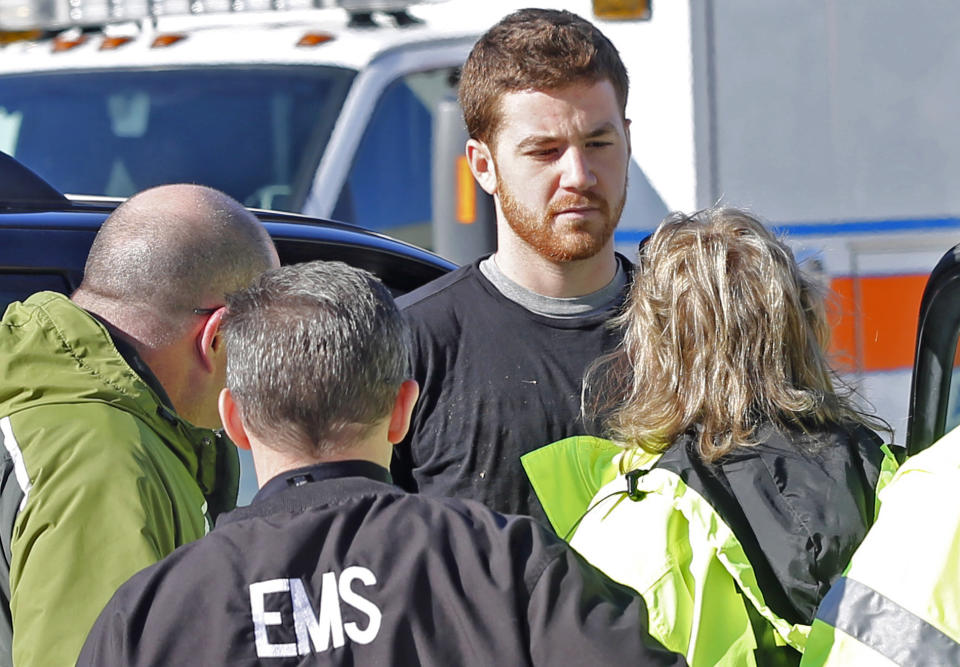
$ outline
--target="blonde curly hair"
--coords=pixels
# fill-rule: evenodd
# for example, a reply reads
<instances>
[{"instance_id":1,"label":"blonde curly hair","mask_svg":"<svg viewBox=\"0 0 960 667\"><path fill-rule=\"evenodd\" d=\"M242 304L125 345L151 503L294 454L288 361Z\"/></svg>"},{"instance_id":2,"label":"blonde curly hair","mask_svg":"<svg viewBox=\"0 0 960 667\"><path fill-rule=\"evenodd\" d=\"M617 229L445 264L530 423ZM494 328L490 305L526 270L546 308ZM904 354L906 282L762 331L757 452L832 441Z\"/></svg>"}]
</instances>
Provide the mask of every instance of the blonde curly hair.
<instances>
[{"instance_id":1,"label":"blonde curly hair","mask_svg":"<svg viewBox=\"0 0 960 667\"><path fill-rule=\"evenodd\" d=\"M584 411L589 419L599 421L607 434L623 446L655 452L666 450L677 437L696 427L699 452L706 461L714 461L738 447L752 445L756 428L766 420L782 427L806 428L845 421L860 422L876 428L881 422L856 409L845 386L837 381L826 357L829 330L823 297L817 284L802 273L790 249L750 213L734 208L711 208L689 216L677 213L668 216L641 248L631 290L623 312L612 323L623 330L623 344L591 367L584 384Z\"/></svg>"}]
</instances>

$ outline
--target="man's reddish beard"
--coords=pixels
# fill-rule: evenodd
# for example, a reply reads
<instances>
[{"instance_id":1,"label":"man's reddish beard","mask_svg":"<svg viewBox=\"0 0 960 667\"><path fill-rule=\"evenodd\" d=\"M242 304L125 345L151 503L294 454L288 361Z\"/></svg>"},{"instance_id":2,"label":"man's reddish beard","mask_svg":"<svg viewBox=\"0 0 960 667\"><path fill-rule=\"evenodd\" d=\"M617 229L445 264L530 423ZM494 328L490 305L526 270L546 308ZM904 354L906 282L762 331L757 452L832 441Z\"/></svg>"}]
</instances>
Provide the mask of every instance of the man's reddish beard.
<instances>
[{"instance_id":1,"label":"man's reddish beard","mask_svg":"<svg viewBox=\"0 0 960 667\"><path fill-rule=\"evenodd\" d=\"M536 212L523 206L506 186L497 172L497 192L504 217L514 232L541 256L555 262L562 263L591 258L597 254L610 240L618 223L625 203L626 181L619 199L611 209L610 202L592 192L566 195L552 202L539 218ZM600 222L584 222L571 227L558 228L554 223L556 216L566 209L588 206L596 208L602 218Z\"/></svg>"}]
</instances>

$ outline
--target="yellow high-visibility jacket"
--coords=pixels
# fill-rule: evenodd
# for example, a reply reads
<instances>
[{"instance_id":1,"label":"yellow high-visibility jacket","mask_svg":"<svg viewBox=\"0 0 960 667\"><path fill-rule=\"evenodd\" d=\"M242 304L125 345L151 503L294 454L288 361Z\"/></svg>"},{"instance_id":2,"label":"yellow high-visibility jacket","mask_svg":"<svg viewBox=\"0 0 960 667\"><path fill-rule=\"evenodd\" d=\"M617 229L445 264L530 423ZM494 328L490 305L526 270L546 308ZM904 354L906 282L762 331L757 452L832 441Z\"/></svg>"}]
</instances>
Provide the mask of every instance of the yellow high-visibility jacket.
<instances>
[{"instance_id":1,"label":"yellow high-visibility jacket","mask_svg":"<svg viewBox=\"0 0 960 667\"><path fill-rule=\"evenodd\" d=\"M955 429L929 448L907 460L881 494L882 505L877 521L855 554L844 576L834 585L819 608L802 662L803 666L891 666L960 665L960 429Z\"/></svg>"},{"instance_id":2,"label":"yellow high-visibility jacket","mask_svg":"<svg viewBox=\"0 0 960 667\"><path fill-rule=\"evenodd\" d=\"M522 461L546 512L558 533L608 576L637 590L647 602L651 634L671 650L684 653L691 666L797 665L815 610L876 516L876 486L891 477L897 465L892 454L873 433L861 427L837 428L821 434L821 449L806 452L796 435L769 428L761 430L761 444L741 450L714 465L698 460L692 440L686 437L658 457L624 451L609 441L586 437L569 438L527 454Z\"/></svg>"}]
</instances>

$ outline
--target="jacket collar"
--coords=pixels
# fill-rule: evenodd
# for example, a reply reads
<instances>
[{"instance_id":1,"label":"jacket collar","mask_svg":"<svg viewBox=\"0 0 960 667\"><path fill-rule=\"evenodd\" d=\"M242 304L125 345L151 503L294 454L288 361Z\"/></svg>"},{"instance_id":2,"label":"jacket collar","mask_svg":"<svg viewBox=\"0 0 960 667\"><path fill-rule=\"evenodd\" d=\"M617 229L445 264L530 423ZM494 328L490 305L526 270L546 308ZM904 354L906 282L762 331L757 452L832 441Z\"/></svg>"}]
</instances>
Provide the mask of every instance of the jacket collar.
<instances>
[{"instance_id":1,"label":"jacket collar","mask_svg":"<svg viewBox=\"0 0 960 667\"><path fill-rule=\"evenodd\" d=\"M159 380L140 355L132 343L128 341L123 333L100 316L95 313L86 311L105 328L116 350L146 385L156 393L161 402L172 410L174 409L173 404Z\"/></svg>"},{"instance_id":2,"label":"jacket collar","mask_svg":"<svg viewBox=\"0 0 960 667\"><path fill-rule=\"evenodd\" d=\"M249 506L239 508L221 517L216 526L254 517L265 516L279 512L301 512L309 508L342 503L351 498L389 493L406 495L401 489L393 485L391 475L387 469L370 461L360 460L348 460L316 464L286 471L268 481L259 491Z\"/></svg>"},{"instance_id":3,"label":"jacket collar","mask_svg":"<svg viewBox=\"0 0 960 667\"><path fill-rule=\"evenodd\" d=\"M286 471L269 480L256 495L253 501L255 503L291 487L298 487L315 482L346 477L361 477L377 481L386 484L393 484L392 478L388 470L370 461L362 460L348 460L315 464Z\"/></svg>"}]
</instances>

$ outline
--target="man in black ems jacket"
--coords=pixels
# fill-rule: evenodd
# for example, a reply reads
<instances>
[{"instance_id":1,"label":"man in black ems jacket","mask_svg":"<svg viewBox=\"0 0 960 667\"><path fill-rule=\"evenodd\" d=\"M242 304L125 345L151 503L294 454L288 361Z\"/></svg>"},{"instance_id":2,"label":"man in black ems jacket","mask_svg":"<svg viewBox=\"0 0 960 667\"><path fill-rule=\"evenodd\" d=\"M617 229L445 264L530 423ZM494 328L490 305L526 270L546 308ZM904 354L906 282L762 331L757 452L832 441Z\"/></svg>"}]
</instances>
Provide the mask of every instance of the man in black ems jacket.
<instances>
[{"instance_id":1,"label":"man in black ems jacket","mask_svg":"<svg viewBox=\"0 0 960 667\"><path fill-rule=\"evenodd\" d=\"M404 323L387 289L373 275L340 263L317 262L271 270L249 288L229 297L222 327L228 349L227 388L220 397L220 412L227 432L239 447L251 448L261 489L251 505L224 516L210 534L138 574L120 589L97 620L78 664L281 664L436 665L615 664L684 665L683 658L667 652L649 636L643 599L605 577L533 519L500 515L472 501L411 495L392 485L388 469L392 446L404 437L419 390L408 369Z\"/></svg>"}]
</instances>

